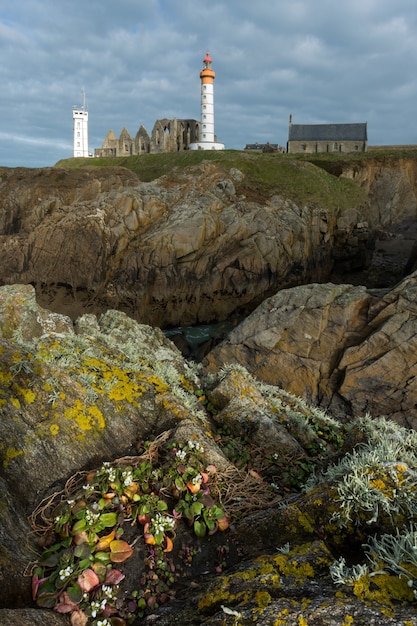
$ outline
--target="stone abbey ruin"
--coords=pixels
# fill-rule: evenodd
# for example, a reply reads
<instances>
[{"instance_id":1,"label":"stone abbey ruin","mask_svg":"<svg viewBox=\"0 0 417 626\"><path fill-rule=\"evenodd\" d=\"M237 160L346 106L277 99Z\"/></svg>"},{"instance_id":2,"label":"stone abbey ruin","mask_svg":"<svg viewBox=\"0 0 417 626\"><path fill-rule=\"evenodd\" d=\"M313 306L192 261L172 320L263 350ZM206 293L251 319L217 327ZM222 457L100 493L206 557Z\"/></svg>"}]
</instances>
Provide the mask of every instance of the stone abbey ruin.
<instances>
[{"instance_id":1,"label":"stone abbey ruin","mask_svg":"<svg viewBox=\"0 0 417 626\"><path fill-rule=\"evenodd\" d=\"M104 140L102 147L94 150L94 157L111 157L128 156L152 153L177 152L188 150L190 144L199 140L200 124L198 121L191 119L163 119L155 121L151 136L150 136L142 124L133 139L125 127L121 132L118 139L113 130L109 131Z\"/></svg>"}]
</instances>

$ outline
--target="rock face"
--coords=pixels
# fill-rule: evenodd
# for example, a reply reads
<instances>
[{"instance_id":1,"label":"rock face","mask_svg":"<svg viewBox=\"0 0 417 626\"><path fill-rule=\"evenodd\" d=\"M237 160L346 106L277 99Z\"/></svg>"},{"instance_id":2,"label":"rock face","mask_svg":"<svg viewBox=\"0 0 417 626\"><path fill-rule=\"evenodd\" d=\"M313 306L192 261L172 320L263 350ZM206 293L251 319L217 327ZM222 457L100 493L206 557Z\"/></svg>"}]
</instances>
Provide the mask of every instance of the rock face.
<instances>
[{"instance_id":1,"label":"rock face","mask_svg":"<svg viewBox=\"0 0 417 626\"><path fill-rule=\"evenodd\" d=\"M161 624L221 624L227 619L268 625L272 620L297 625L345 624L352 614L360 626L417 623L411 586L416 571L410 563L387 564L387 572L353 548L382 534L401 540L395 530L412 521L417 505L413 476L417 465L415 433L383 420L359 419L346 426L288 392L256 380L241 366L226 367L203 379L159 330L141 325L120 312L109 311L99 318L85 314L73 325L69 319L37 306L34 289L28 286L0 287L0 440L2 505L0 511L0 623L6 626L51 625L140 624L147 615ZM346 556L357 568L347 569L339 554ZM332 300L344 298L341 287ZM310 483L303 492L301 486L310 475ZM171 530L161 529L169 519ZM352 450L360 442L360 455Z\"/></svg>"},{"instance_id":2,"label":"rock face","mask_svg":"<svg viewBox=\"0 0 417 626\"><path fill-rule=\"evenodd\" d=\"M208 162L184 170L175 170L152 183L142 183L130 172L122 168L95 168L79 171L54 169L32 170L3 170L0 188L0 279L4 284L29 283L35 286L40 303L49 308L76 318L85 312L100 313L110 308L122 310L138 321L163 327L195 324L223 320L235 312L251 308L280 287L329 278L335 259L349 267L367 265L373 238L366 226L366 206L339 210L331 201L331 190L327 195L331 209L322 208L316 203L298 205L281 194L256 200L256 191L251 190L251 199L242 192L245 175L234 167L227 171L213 163ZM307 174L315 166L299 163L293 165L291 176Z\"/></svg>"},{"instance_id":3,"label":"rock face","mask_svg":"<svg viewBox=\"0 0 417 626\"><path fill-rule=\"evenodd\" d=\"M284 388L316 404L329 409L343 419L350 415L385 415L409 427L417 428L416 341L417 324L415 300L417 277L416 272L383 297L377 298L364 288L350 285L314 284L283 290L265 301L247 318L230 333L228 338L210 352L205 361L209 369L214 370L226 363L236 363L244 366L259 379Z\"/></svg>"},{"instance_id":4,"label":"rock face","mask_svg":"<svg viewBox=\"0 0 417 626\"><path fill-rule=\"evenodd\" d=\"M390 228L393 224L397 227L401 224L408 224L416 220L417 194L417 161L413 158L400 159L394 163L387 159L375 159L363 161L358 165L344 165L341 175L354 181L364 189L369 199L370 205L370 211L367 217L370 228Z\"/></svg>"}]
</instances>

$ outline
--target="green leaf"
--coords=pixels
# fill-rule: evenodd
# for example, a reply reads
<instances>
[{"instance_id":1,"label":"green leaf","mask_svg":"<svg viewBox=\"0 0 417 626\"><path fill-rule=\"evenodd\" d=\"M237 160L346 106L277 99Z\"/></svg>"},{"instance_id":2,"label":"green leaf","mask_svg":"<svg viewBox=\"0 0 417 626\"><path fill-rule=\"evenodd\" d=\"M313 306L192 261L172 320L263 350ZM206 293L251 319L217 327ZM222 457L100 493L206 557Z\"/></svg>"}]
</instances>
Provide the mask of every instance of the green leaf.
<instances>
[{"instance_id":1,"label":"green leaf","mask_svg":"<svg viewBox=\"0 0 417 626\"><path fill-rule=\"evenodd\" d=\"M162 500L158 500L157 507L157 511L164 511L168 509L168 506L166 502Z\"/></svg>"},{"instance_id":2,"label":"green leaf","mask_svg":"<svg viewBox=\"0 0 417 626\"><path fill-rule=\"evenodd\" d=\"M72 536L80 533L85 530L86 530L87 526L87 522L84 518L79 520L73 525L71 532Z\"/></svg>"},{"instance_id":3,"label":"green leaf","mask_svg":"<svg viewBox=\"0 0 417 626\"><path fill-rule=\"evenodd\" d=\"M183 491L185 488L185 484L183 480L180 476L177 476L175 479L175 484L176 488L180 491Z\"/></svg>"},{"instance_id":4,"label":"green leaf","mask_svg":"<svg viewBox=\"0 0 417 626\"><path fill-rule=\"evenodd\" d=\"M154 534L156 546L157 545L163 544L162 543L164 539L164 533L162 532L158 532Z\"/></svg>"},{"instance_id":5,"label":"green leaf","mask_svg":"<svg viewBox=\"0 0 417 626\"><path fill-rule=\"evenodd\" d=\"M76 582L73 586L69 586L66 590L71 601L76 603L80 603L83 598L83 592L80 587Z\"/></svg>"},{"instance_id":6,"label":"green leaf","mask_svg":"<svg viewBox=\"0 0 417 626\"><path fill-rule=\"evenodd\" d=\"M74 556L81 559L87 559L90 557L91 553L91 548L89 544L87 543L83 543L81 544L76 546L74 550Z\"/></svg>"},{"instance_id":7,"label":"green leaf","mask_svg":"<svg viewBox=\"0 0 417 626\"><path fill-rule=\"evenodd\" d=\"M197 520L195 520L193 525L194 531L197 537L201 538L205 536L206 532L206 526L204 522L201 522Z\"/></svg>"},{"instance_id":8,"label":"green leaf","mask_svg":"<svg viewBox=\"0 0 417 626\"><path fill-rule=\"evenodd\" d=\"M39 565L43 567L54 567L59 563L60 559L60 554L56 552L55 553L49 554L44 554L41 558Z\"/></svg>"},{"instance_id":9,"label":"green leaf","mask_svg":"<svg viewBox=\"0 0 417 626\"><path fill-rule=\"evenodd\" d=\"M94 560L96 560L102 563L106 564L110 563L110 552L100 551L94 554Z\"/></svg>"},{"instance_id":10,"label":"green leaf","mask_svg":"<svg viewBox=\"0 0 417 626\"><path fill-rule=\"evenodd\" d=\"M196 516L200 515L202 510L203 510L204 506L201 502L197 501L195 501L191 506L191 511L194 516Z\"/></svg>"},{"instance_id":11,"label":"green leaf","mask_svg":"<svg viewBox=\"0 0 417 626\"><path fill-rule=\"evenodd\" d=\"M111 527L116 525L117 523L117 512L111 512L109 513L105 513L101 514L99 519L100 525L103 525L103 527Z\"/></svg>"}]
</instances>

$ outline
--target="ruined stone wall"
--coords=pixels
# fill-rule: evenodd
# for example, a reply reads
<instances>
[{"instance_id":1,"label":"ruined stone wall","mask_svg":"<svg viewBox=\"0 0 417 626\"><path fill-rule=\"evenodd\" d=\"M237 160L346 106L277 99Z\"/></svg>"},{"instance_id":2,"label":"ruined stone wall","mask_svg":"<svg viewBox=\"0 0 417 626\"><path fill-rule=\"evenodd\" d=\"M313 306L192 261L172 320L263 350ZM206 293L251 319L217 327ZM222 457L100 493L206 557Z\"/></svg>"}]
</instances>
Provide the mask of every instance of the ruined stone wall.
<instances>
[{"instance_id":1,"label":"ruined stone wall","mask_svg":"<svg viewBox=\"0 0 417 626\"><path fill-rule=\"evenodd\" d=\"M121 132L118 139L111 129L105 139L101 148L96 148L94 151L94 157L125 156L139 155L146 153L154 153L177 152L189 149L190 143L199 141L199 122L195 120L189 119L177 120L179 119L168 120L167 118L156 121L150 138L144 126L140 127L133 139L125 127Z\"/></svg>"}]
</instances>

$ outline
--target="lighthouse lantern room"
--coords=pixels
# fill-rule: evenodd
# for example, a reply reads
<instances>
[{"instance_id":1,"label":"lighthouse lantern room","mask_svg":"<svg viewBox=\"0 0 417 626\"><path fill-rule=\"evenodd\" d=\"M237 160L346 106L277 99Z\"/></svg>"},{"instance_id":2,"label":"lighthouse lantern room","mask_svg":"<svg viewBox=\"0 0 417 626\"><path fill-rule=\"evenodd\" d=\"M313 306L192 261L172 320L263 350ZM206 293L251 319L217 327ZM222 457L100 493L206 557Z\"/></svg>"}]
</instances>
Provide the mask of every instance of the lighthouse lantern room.
<instances>
[{"instance_id":1,"label":"lighthouse lantern room","mask_svg":"<svg viewBox=\"0 0 417 626\"><path fill-rule=\"evenodd\" d=\"M216 137L214 131L214 83L215 73L212 68L212 60L208 52L203 61L203 68L200 73L201 87L201 120L199 141L189 145L190 150L224 150L224 144L216 141Z\"/></svg>"}]
</instances>

